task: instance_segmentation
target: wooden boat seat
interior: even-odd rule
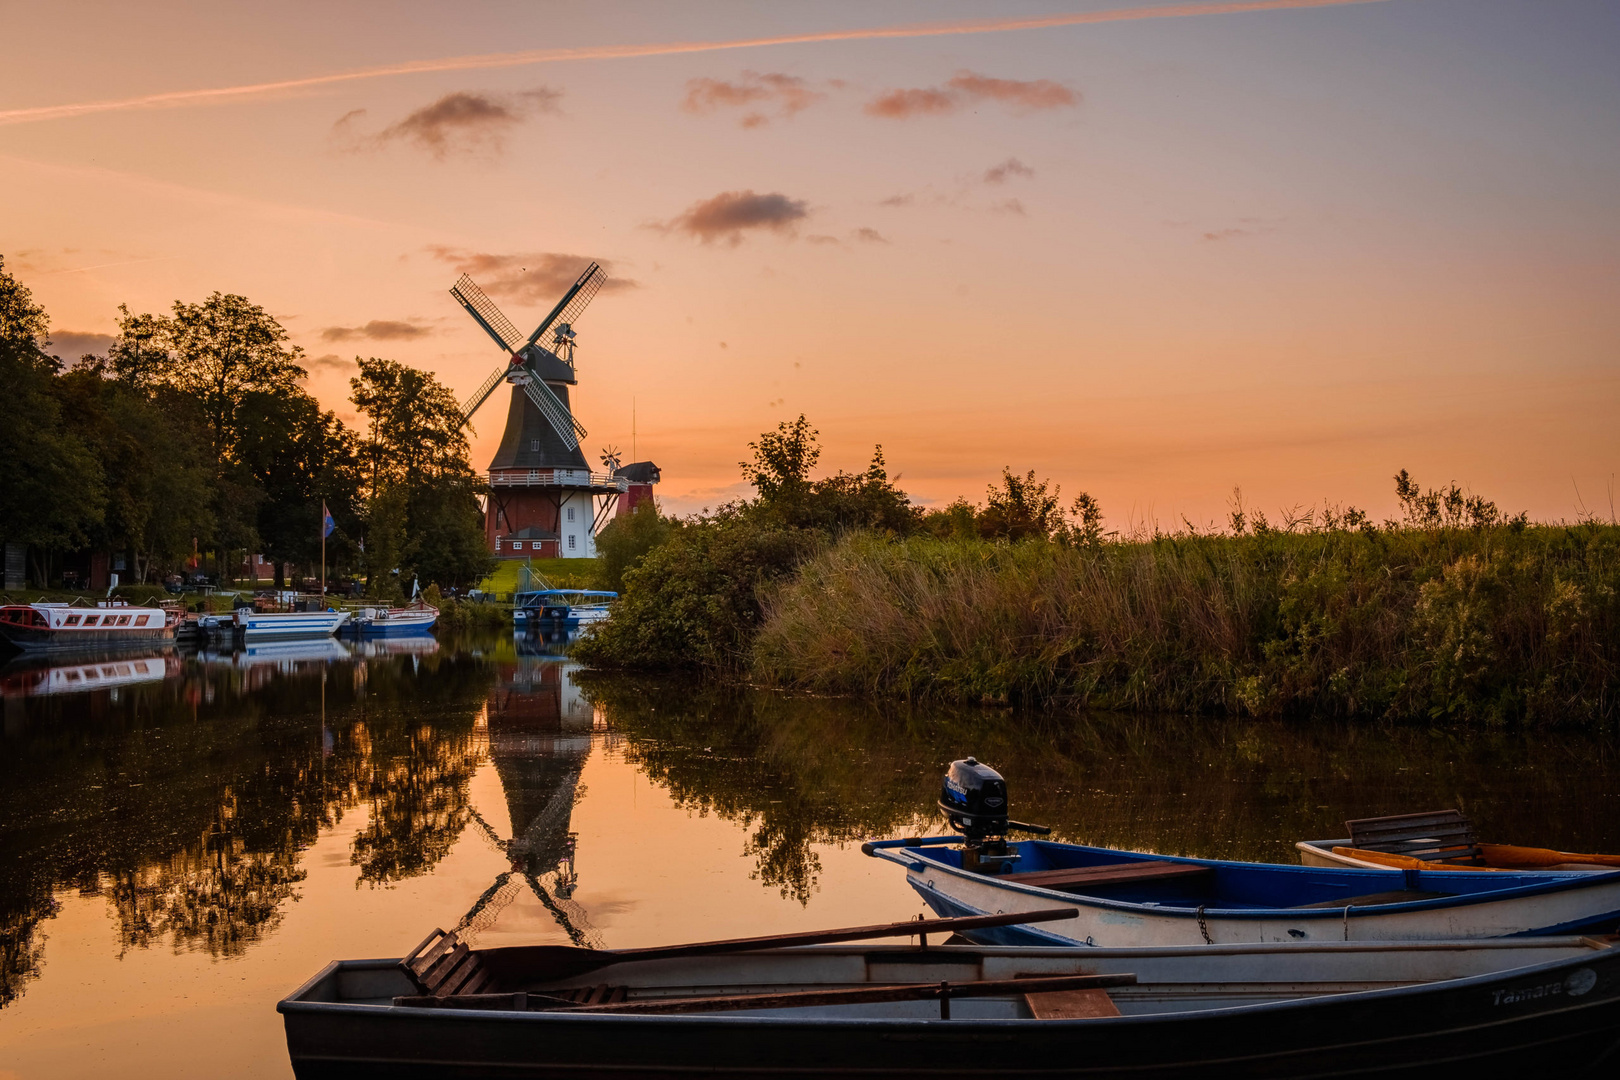
[[[478,953],[474,951],[454,933],[436,929],[410,953],[400,960],[399,966],[419,992],[417,996],[438,999],[489,993],[494,987],[496,979],[482,964]]]
[[[1212,867],[1161,860],[1149,860],[1128,863],[997,875],[996,880],[1005,881],[1062,891],[1080,891],[1097,886],[1199,878],[1213,873]]]
[[[1451,809],[1444,811],[1348,820],[1344,823],[1350,834],[1353,848],[1414,858],[1438,865],[1485,865],[1485,858],[1471,825],[1460,811]]]
[[[1101,988],[1025,994],[1024,1001],[1034,1019],[1042,1020],[1055,1019],[1061,1020],[1099,1018],[1121,1016],[1120,1011],[1107,991]]]

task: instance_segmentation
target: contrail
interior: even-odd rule
[[[1008,19],[993,19],[948,23],[927,23],[866,29],[704,42],[677,42],[526,51],[423,60],[338,73],[229,87],[174,91],[129,98],[0,111],[0,125],[66,118],[113,111],[182,106],[255,97],[320,86],[410,74],[503,68],[572,61],[634,58],[842,41],[982,34],[1115,22],[1382,3],[1390,0],[1231,0],[1227,2],[1187,3]]]

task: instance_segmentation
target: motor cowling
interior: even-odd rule
[[[939,804],[952,829],[972,841],[1005,836],[1008,830],[1008,798],[1006,781],[997,771],[971,757],[951,762],[944,777]]]

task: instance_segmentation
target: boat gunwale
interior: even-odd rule
[[[1126,911],[1136,914],[1172,916],[1178,918],[1273,919],[1286,912],[1287,918],[1320,919],[1366,918],[1398,913],[1438,910],[1594,887],[1599,884],[1620,883],[1620,869],[1604,873],[1542,872],[1548,879],[1497,889],[1420,900],[1372,905],[1349,904],[1333,907],[1269,907],[1255,908],[1175,907],[1163,904],[1147,904],[1069,892],[998,879],[956,867],[919,853],[918,848],[899,846],[879,847],[873,844],[870,855],[899,864],[911,875],[918,873],[910,864],[918,862],[962,879],[1047,900],[1057,898],[1085,906]],[[1404,870],[1351,867],[1320,867],[1262,863],[1246,864],[1229,861],[1127,853],[1148,858],[1212,867],[1230,866],[1261,867],[1268,871],[1312,874],[1337,873],[1380,875],[1386,880],[1404,880]],[[1424,871],[1420,873],[1475,882],[1481,880],[1477,874],[1466,871]],[[1094,853],[1114,850],[1071,845]]]

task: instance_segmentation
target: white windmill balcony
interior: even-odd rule
[[[488,471],[488,480],[491,487],[561,487],[591,490],[597,493],[626,492],[630,482],[625,478],[608,473],[577,469],[501,469]]]

